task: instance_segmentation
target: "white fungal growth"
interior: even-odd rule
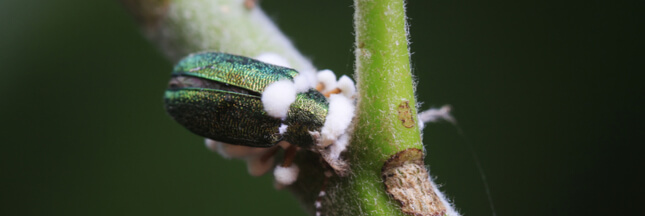
[[[316,83],[316,76],[313,75],[316,74],[312,71],[300,71],[300,73],[295,77],[293,81],[297,92],[305,92],[312,88],[314,88]],[[287,60],[281,56],[275,53],[267,52],[268,53],[263,53],[256,57],[257,60],[262,61],[266,63],[284,67],[291,68],[291,66]]]
[[[282,124],[281,125],[279,128],[279,133],[282,135],[287,131],[288,127],[288,125]]]
[[[317,75],[318,82],[322,84],[323,85],[323,89],[321,91],[322,93],[333,90],[336,86],[336,75],[330,70],[326,69],[318,72]]]
[[[267,63],[279,66],[291,68],[290,64],[289,64],[288,60],[279,55],[275,53],[268,52],[266,53],[262,53],[255,58],[258,60]]]
[[[438,109],[434,108],[432,108],[424,111],[418,114],[419,123],[419,127],[421,131],[424,127],[425,123],[434,122],[441,121],[439,120],[444,120],[454,124],[457,122],[455,120],[450,113],[451,109],[450,105],[445,105]]]
[[[294,82],[295,86],[297,92],[305,92],[309,90],[310,89],[314,88],[317,81],[315,76],[313,76],[314,72],[300,72],[299,75],[294,78]]]
[[[324,70],[317,73],[318,83],[316,88],[328,98],[329,103],[328,112],[323,126],[320,131],[310,131],[310,133],[315,140],[317,148],[322,157],[333,170],[340,176],[346,175],[348,170],[348,163],[339,157],[347,148],[351,134],[350,126],[355,114],[355,100],[353,99],[356,89],[354,82],[348,76],[342,76],[337,82],[335,74],[329,70]]]
[[[341,135],[345,134],[354,116],[355,105],[352,100],[342,95],[334,94],[329,96],[329,107],[324,126],[321,130],[321,141],[320,145],[324,147],[328,146],[338,140]]]
[[[291,104],[295,101],[296,97],[296,89],[294,83],[289,80],[281,80],[267,86],[264,90],[261,100],[263,104],[264,108],[268,115],[277,118],[282,119],[286,119],[289,108]]]
[[[344,75],[338,80],[337,85],[337,87],[341,90],[341,94],[348,98],[353,98],[354,95],[356,91],[356,87],[354,83],[348,76]]]
[[[297,180],[299,172],[299,169],[297,165],[293,164],[290,165],[292,166],[288,167],[277,166],[274,171],[274,176],[276,180],[276,182],[282,185],[289,185],[293,183]]]
[[[333,160],[338,160],[340,159],[340,155],[347,147],[349,143],[349,135],[346,133],[342,135],[335,141],[335,143],[329,147],[329,158]]]

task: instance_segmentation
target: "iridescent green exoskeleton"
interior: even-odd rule
[[[165,93],[165,106],[168,113],[178,122],[192,132],[210,139],[232,144],[254,147],[272,147],[282,140],[303,147],[309,147],[315,142],[309,132],[320,131],[324,123],[328,108],[327,99],[320,93],[314,89],[297,94],[295,102],[291,104],[286,120],[274,118],[268,115],[264,110],[261,96],[265,88],[270,84],[279,80],[291,80],[299,74],[295,70],[265,63],[246,57],[214,52],[204,52],[191,55],[181,60],[174,68],[169,86]],[[279,129],[283,124],[288,126],[287,131],[281,135]]]

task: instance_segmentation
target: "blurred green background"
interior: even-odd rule
[[[413,54],[412,63],[418,83],[418,100],[425,102],[421,108],[451,104],[465,135],[461,135],[449,124],[432,124],[425,129],[424,140],[429,156],[425,159],[437,181],[464,215],[491,215],[483,185],[468,145],[476,152],[489,184],[497,215],[618,215],[642,212],[643,186],[635,175],[643,170],[643,87],[643,30],[642,2],[572,1],[408,1],[408,10]],[[150,42],[143,38],[134,22],[117,1],[95,1],[1,0],[0,5],[0,99],[0,150],[1,215],[305,215],[296,200],[286,192],[273,189],[271,176],[256,178],[248,176],[243,162],[224,159],[204,148],[202,139],[190,133],[171,120],[163,110],[162,97],[172,65]],[[268,13],[317,67],[351,74],[353,66],[352,2],[346,1],[266,0],[261,3]]]

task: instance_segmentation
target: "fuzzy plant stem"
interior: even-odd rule
[[[329,198],[325,200],[330,207],[325,215],[429,215],[438,216],[455,213],[447,209],[449,205],[436,189],[430,178],[427,170],[423,163],[424,154],[418,124],[413,82],[410,67],[405,9],[404,0],[355,0],[354,24],[355,28],[355,49],[356,65],[355,78],[357,82],[358,100],[353,139],[347,154],[351,165],[352,173],[348,178],[337,179],[333,188],[329,188]]]
[[[256,0],[119,0],[134,16],[141,26],[146,37],[157,44],[165,54],[174,62],[186,56],[191,53],[205,51],[215,51],[251,57],[255,57],[264,53],[275,53],[286,59],[293,68],[299,71],[314,71],[313,64],[299,52],[288,39],[266,15],[259,7]]]

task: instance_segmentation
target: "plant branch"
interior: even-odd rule
[[[249,4],[249,0],[120,0],[133,15],[142,27],[144,34],[158,45],[164,53],[174,62],[192,53],[211,50],[244,56],[255,57],[263,53],[271,52],[286,58],[292,67],[299,71],[314,71],[313,64],[299,52],[287,38],[257,5]]]
[[[351,165],[352,173],[348,178],[336,179],[329,191],[329,197],[325,203],[330,206],[324,215],[427,215],[431,216],[458,215],[432,182],[423,161],[424,154],[418,124],[413,82],[410,67],[405,9],[404,0],[355,0],[354,26],[356,39],[355,44],[356,67],[355,76],[358,92],[358,101],[353,138],[347,154]]]
[[[355,155],[357,161],[374,160],[384,161],[397,152],[410,148],[423,149],[417,125],[404,121],[408,120],[415,121],[416,113],[414,91],[410,68],[404,6],[403,0],[355,0],[356,11],[354,16],[356,36],[356,68],[355,75],[359,97],[357,109],[358,120],[354,138],[356,145],[352,145],[352,149],[366,149]],[[410,106],[401,108],[411,112],[403,120],[399,114],[401,104]],[[367,164],[369,169],[377,169],[380,173],[381,165],[375,164]]]
[[[414,122],[416,115],[414,93],[409,60],[404,4],[402,0],[380,0],[375,1],[365,0],[355,0],[355,9],[354,20],[356,41],[355,46],[356,67],[355,76],[357,83],[358,94],[357,115],[352,142],[348,154],[353,174],[348,178],[340,181],[338,187],[330,190],[330,195],[343,198],[329,201],[335,210],[332,215],[403,215],[398,204],[388,196],[384,189],[381,173],[384,163],[394,155],[409,148],[422,149],[419,131]],[[346,202],[349,208],[341,208],[336,206]]]

